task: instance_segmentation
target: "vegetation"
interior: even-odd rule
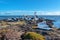
[[[16,22],[8,22],[8,24],[13,25],[18,25],[16,24],[21,25],[27,24],[25,22],[25,21],[20,21]]]
[[[32,28],[37,28],[37,25],[33,25]]]
[[[41,35],[34,32],[28,32],[24,35],[24,39],[28,39],[37,40],[45,40],[44,36]]]

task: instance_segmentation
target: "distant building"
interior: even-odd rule
[[[38,16],[35,14],[38,12],[34,12],[34,17],[35,21],[38,20]]]

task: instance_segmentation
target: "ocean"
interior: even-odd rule
[[[45,15],[47,16],[43,15],[44,16],[41,15],[37,17],[41,17],[47,19],[55,20],[55,22],[53,22],[55,27],[60,28],[60,16],[55,16],[51,15],[53,16]],[[24,16],[0,16],[0,20],[10,18],[19,18]]]
[[[60,16],[52,16],[54,15],[50,16],[46,15],[48,16],[39,16],[45,18],[45,19],[49,19],[54,20],[53,24],[54,22],[54,27],[59,28],[60,28]]]

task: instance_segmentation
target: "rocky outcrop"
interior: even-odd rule
[[[40,34],[46,37],[46,40],[48,39],[48,40],[51,40],[52,39],[53,40],[53,39],[56,40],[56,39],[58,40],[57,38],[59,38],[60,37],[60,30],[56,29],[55,27],[53,27],[54,24],[53,24],[53,20],[45,19],[44,18],[38,18],[38,20],[34,20],[34,18],[31,19],[31,20],[27,20],[28,19],[22,18],[22,19],[20,19],[18,18],[18,19],[15,19],[13,18],[11,20],[9,19],[8,20],[2,20],[7,23],[3,23],[2,21],[0,23],[5,24],[5,25],[10,25],[8,27],[4,28],[4,31],[3,28],[0,31],[2,31],[2,32],[0,32],[0,38],[1,40],[4,40],[4,39],[9,40],[10,39],[10,40],[21,40],[21,35],[23,35],[24,33],[26,33],[26,32],[36,32],[36,33]],[[40,23],[44,21],[46,21],[46,25],[48,25],[49,28],[53,28],[49,30],[46,30],[46,29],[41,29],[37,27],[37,23]],[[19,21],[18,21],[19,20]],[[22,24],[22,25],[21,25]],[[3,30],[3,31],[2,30]]]

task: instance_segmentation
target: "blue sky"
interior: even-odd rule
[[[0,15],[34,15],[33,14],[36,10],[37,14],[38,15],[60,15],[60,0],[0,0]],[[18,13],[19,14],[17,14],[17,13]]]

